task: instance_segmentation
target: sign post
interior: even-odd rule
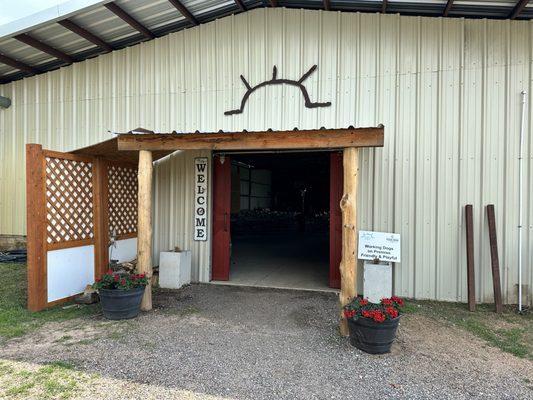
[[[392,262],[400,262],[401,256],[400,234],[366,231],[359,231],[358,259],[367,260],[364,264],[363,296],[372,303],[379,303],[382,298],[390,298],[392,295]]]

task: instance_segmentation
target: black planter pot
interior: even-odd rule
[[[139,315],[141,302],[145,287],[139,287],[128,290],[118,290],[100,289],[99,291],[104,317],[111,320],[131,319]]]
[[[400,316],[391,320],[387,320],[382,323],[378,323],[368,318],[349,319],[348,321],[350,333],[350,340],[351,344],[359,349],[371,354],[381,354],[390,352],[391,346],[395,338]]]

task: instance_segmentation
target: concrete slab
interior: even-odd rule
[[[321,233],[278,232],[266,234],[235,237],[232,243],[232,259],[230,271],[230,284],[260,287],[267,287],[318,290],[329,290],[328,284],[329,264],[329,241],[327,234]]]

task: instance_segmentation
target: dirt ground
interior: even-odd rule
[[[119,322],[108,321],[99,315],[61,322],[52,322],[23,337],[9,340],[0,351],[0,398],[197,399],[324,399],[375,398],[445,399],[478,398],[517,399],[533,398],[533,363],[489,346],[467,332],[416,313],[404,315],[392,353],[379,356],[365,354],[349,345],[347,340],[339,337],[336,329],[337,299],[336,294],[209,285],[194,285],[178,291],[159,291],[154,298],[155,310],[134,320]]]

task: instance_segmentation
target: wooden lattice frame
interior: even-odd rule
[[[63,158],[47,155],[45,159],[46,185],[46,241],[49,245],[67,242],[89,240],[94,238],[93,185],[93,166],[91,162]]]
[[[136,166],[109,163],[107,171],[108,179],[107,188],[108,186],[108,222],[109,232],[114,234],[118,238],[135,236],[137,231],[137,195],[138,191],[137,170]]]

